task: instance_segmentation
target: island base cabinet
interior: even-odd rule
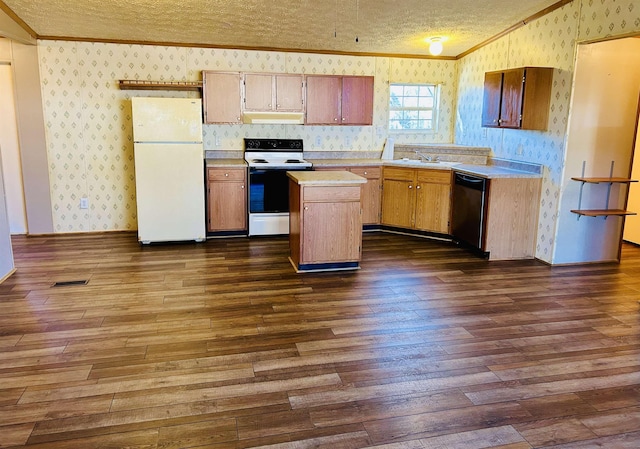
[[[290,184],[290,259],[297,272],[358,269],[361,256],[362,231],[361,190],[360,185],[346,186],[326,186],[300,185],[291,179]]]
[[[358,261],[360,257],[360,241],[362,230],[360,223],[360,203],[353,201],[348,202],[324,203],[323,202],[305,203],[302,213],[302,219],[305,224],[305,231],[302,237],[302,263],[328,263],[346,261]],[[317,236],[325,236],[325,238],[317,238]]]

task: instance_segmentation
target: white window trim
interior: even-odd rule
[[[439,82],[411,83],[393,82],[389,82],[389,93],[387,102],[388,110],[387,123],[388,133],[393,134],[437,134],[439,126],[440,106],[440,100],[443,83]],[[391,129],[390,124],[392,110],[390,106],[391,88],[394,85],[398,85],[407,86],[411,85],[416,86],[435,86],[435,100],[433,110],[433,129]]]

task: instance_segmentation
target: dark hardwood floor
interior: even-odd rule
[[[0,447],[59,448],[350,448],[381,447],[387,449],[452,448],[640,448],[640,248],[624,245],[622,263],[551,267],[536,261],[487,262],[447,243],[391,234],[365,233],[361,271],[296,275],[288,261],[288,240],[283,237],[211,240],[206,243],[139,247],[133,233],[14,238],[17,273],[0,285]],[[87,285],[51,285],[88,279]]]

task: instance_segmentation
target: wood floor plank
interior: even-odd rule
[[[302,449],[401,449],[635,448],[640,447],[640,328],[637,315],[640,292],[640,247],[623,244],[621,263],[552,267],[534,260],[490,262],[447,242],[376,232],[364,233],[361,271],[296,274],[288,261],[287,237],[220,238],[201,243],[140,246],[133,232],[112,233],[12,237],[17,271],[0,285],[0,447],[54,449],[83,448]],[[52,287],[55,281],[87,279],[87,285]]]

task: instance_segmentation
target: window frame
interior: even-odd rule
[[[440,105],[441,89],[442,83],[432,82],[434,83],[413,83],[389,82],[388,109],[388,113],[387,124],[389,133],[398,134],[420,133],[421,134],[436,134],[438,130],[438,120],[440,113]],[[434,88],[433,103],[433,107],[410,107],[392,108],[391,102],[392,96],[392,90],[393,86]],[[405,128],[397,129],[391,127],[392,117],[392,113],[397,111],[431,111],[432,115],[431,121],[433,126],[429,129],[423,128]],[[402,98],[406,98],[403,94]]]

